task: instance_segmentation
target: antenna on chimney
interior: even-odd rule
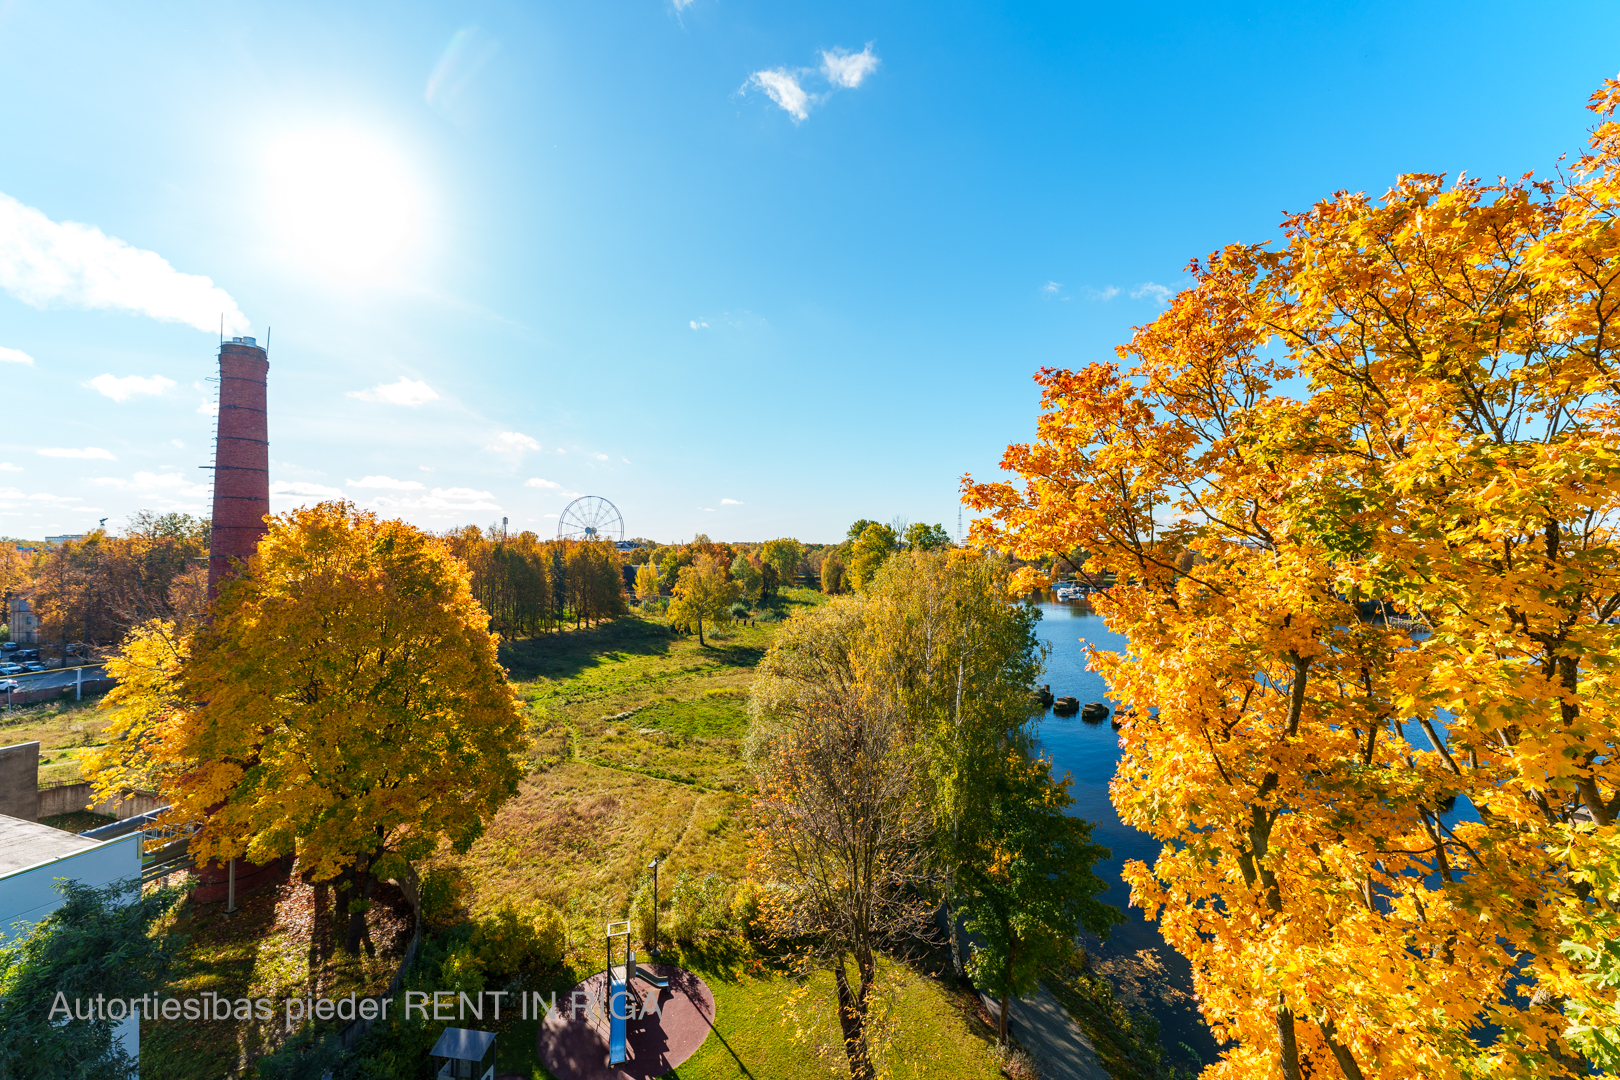
[[[268,355],[270,340],[271,328],[268,324],[266,330],[265,351]]]
[[[221,347],[223,344],[223,313],[221,313],[219,339]]]

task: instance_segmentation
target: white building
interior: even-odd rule
[[[62,903],[62,895],[52,886],[57,878],[70,878],[92,887],[104,887],[120,880],[141,877],[141,834],[137,831],[103,843],[30,821],[0,814],[0,941],[42,919]],[[119,1026],[119,1035],[127,1052],[139,1058],[139,1021],[133,1015]]]

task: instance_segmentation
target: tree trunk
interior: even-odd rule
[[[698,633],[700,647],[704,647],[703,630],[702,620],[700,616],[697,621]]]
[[[1285,1080],[1302,1080],[1295,1034],[1294,1016],[1286,1003],[1286,998],[1280,990],[1277,997],[1276,1024],[1279,1040],[1280,1065]]]
[[[375,886],[375,878],[368,865],[364,870],[352,870],[348,872],[349,888],[340,891],[340,903],[347,917],[347,930],[344,948],[349,955],[357,955],[364,940],[368,955],[374,955],[374,946],[370,939],[365,913]],[[353,900],[363,901],[356,909],[350,911],[350,905]]]
[[[841,956],[834,970],[838,1001],[840,1026],[850,1066],[852,1080],[874,1080],[875,1075],[866,1038],[865,1023],[865,998],[871,986],[863,971],[861,991],[858,996],[852,992],[847,979],[844,961]]]

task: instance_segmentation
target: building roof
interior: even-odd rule
[[[496,1039],[494,1033],[458,1028],[446,1028],[431,1051],[429,1056],[458,1060],[481,1061],[490,1044]]]
[[[98,842],[74,834],[26,820],[0,814],[0,877],[33,865],[100,846]]]

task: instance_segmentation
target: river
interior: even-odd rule
[[[1051,758],[1057,777],[1067,772],[1073,779],[1071,814],[1094,822],[1093,840],[1109,848],[1112,856],[1096,870],[1111,886],[1104,899],[1124,911],[1127,921],[1115,927],[1105,942],[1087,942],[1094,967],[1113,981],[1118,998],[1135,1009],[1147,1011],[1158,1021],[1167,1058],[1179,1065],[1210,1064],[1217,1055],[1216,1043],[1199,1016],[1193,999],[1190,965],[1164,941],[1156,927],[1129,905],[1129,890],[1120,877],[1121,866],[1130,858],[1152,863],[1158,854],[1159,842],[1121,822],[1109,798],[1108,786],[1119,758],[1118,739],[1108,723],[1088,724],[1075,717],[1057,717],[1048,712],[1038,728],[1040,748]],[[1113,708],[1100,675],[1086,670],[1087,659],[1082,639],[1104,650],[1123,651],[1124,638],[1107,630],[1102,619],[1082,604],[1047,602],[1037,604],[1043,614],[1037,633],[1051,646],[1044,678],[1056,696],[1075,695],[1082,702],[1103,701]]]

